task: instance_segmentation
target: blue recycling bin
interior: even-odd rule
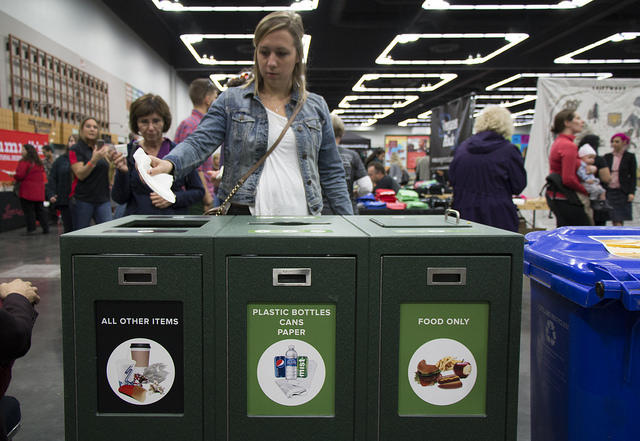
[[[531,288],[531,421],[532,441],[565,441],[640,440],[640,228],[613,227],[564,227],[551,231],[532,232],[527,235],[524,253],[524,274],[530,278]]]

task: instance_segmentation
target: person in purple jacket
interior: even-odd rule
[[[518,218],[516,208],[512,201],[512,195],[517,195],[526,187],[527,179],[522,156],[518,148],[509,141],[514,130],[511,114],[505,107],[489,106],[483,110],[476,120],[474,127],[475,134],[466,140],[457,147],[449,171],[449,176],[454,192],[452,207],[460,212],[462,218],[483,224],[516,232],[518,231]]]

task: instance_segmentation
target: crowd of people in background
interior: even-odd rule
[[[192,81],[188,93],[193,106],[192,114],[178,125],[173,141],[166,137],[172,122],[172,112],[163,98],[153,94],[142,95],[131,104],[129,116],[130,141],[123,152],[102,140],[97,120],[89,115],[81,121],[77,134],[70,137],[64,150],[56,159],[51,145],[42,147],[43,160],[33,146],[25,143],[15,176],[16,188],[25,216],[27,236],[36,233],[36,220],[46,235],[60,212],[64,233],[128,214],[199,214],[220,206],[229,214],[286,215],[351,214],[358,211],[356,198],[385,189],[395,192],[412,181],[431,181],[443,188],[453,187],[452,206],[466,219],[517,232],[520,218],[511,198],[524,190],[527,180],[521,151],[510,141],[514,130],[510,111],[497,105],[485,108],[476,119],[473,135],[455,148],[451,165],[434,167],[428,154],[417,159],[413,177],[400,154],[376,147],[364,161],[356,152],[340,146],[345,127],[339,117],[330,114],[323,98],[306,90],[302,43],[304,28],[299,14],[292,12],[272,12],[259,22],[254,33],[254,67],[229,80],[227,90],[221,93],[208,78]],[[611,136],[612,152],[599,157],[600,138],[594,134],[584,135],[576,145],[585,123],[574,110],[567,109],[555,115],[552,130],[556,137],[549,154],[549,171],[545,195],[558,225],[604,225],[609,219],[615,227],[632,219],[631,204],[634,200],[637,167],[635,155],[628,151],[630,140],[624,132]],[[150,176],[169,172],[173,177],[172,190],[176,201],[169,201],[148,187],[140,176],[133,156],[140,148],[151,160]]]

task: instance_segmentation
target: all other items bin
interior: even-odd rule
[[[202,333],[206,324],[214,316],[213,281],[214,234],[232,218],[168,216],[129,216],[61,236],[61,262],[66,441],[86,441],[127,440],[148,441],[162,439],[198,441],[204,439],[203,403],[212,377],[203,378],[203,346],[213,347],[215,335]],[[206,416],[213,419],[213,409]]]
[[[533,441],[570,440],[640,440],[640,426],[637,421],[640,410],[640,311],[640,228],[565,227],[549,232],[533,232],[526,236],[524,273],[531,279],[531,421]]]

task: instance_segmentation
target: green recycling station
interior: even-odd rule
[[[516,440],[523,236],[463,220],[449,212],[444,216],[356,216],[284,217],[130,216],[61,236],[61,246],[66,440],[259,440],[267,436],[287,437],[294,433],[310,440],[395,440],[433,439]]]

